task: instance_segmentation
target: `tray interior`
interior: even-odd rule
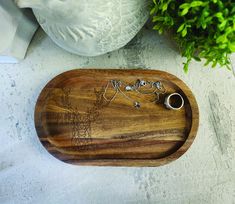
[[[138,160],[142,162],[145,160],[162,160],[177,152],[186,142],[192,130],[193,120],[197,120],[198,112],[194,98],[191,92],[182,82],[172,75],[164,72],[157,71],[121,70],[74,70],[60,75],[49,82],[40,95],[35,112],[35,122],[39,137],[42,142],[49,152],[64,161],[71,163],[89,163],[101,161],[106,161],[115,163],[115,160],[123,161]],[[107,82],[114,79],[125,81],[125,83],[133,84],[138,79],[143,79],[147,81],[161,81],[166,90],[166,94],[160,94],[160,100],[156,103],[151,102],[157,97],[153,95],[144,95],[134,92],[130,92],[126,93],[128,97],[139,101],[142,106],[138,109],[134,107],[132,102],[118,92],[114,100],[107,104],[103,97]],[[184,107],[178,111],[166,109],[163,103],[166,95],[175,92],[179,93],[183,96],[185,103]],[[110,86],[105,93],[107,98],[111,98],[116,92]],[[191,136],[195,137],[195,133]],[[183,147],[182,151],[186,151]]]

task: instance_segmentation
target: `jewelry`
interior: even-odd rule
[[[119,93],[123,96],[128,100],[132,102],[134,107],[136,108],[140,108],[141,106],[140,102],[137,101],[128,96],[125,92],[135,91],[136,92],[139,94],[145,94],[149,95],[154,94],[156,97],[156,99],[150,102],[155,102],[159,101],[159,96],[160,94],[164,94],[166,92],[165,88],[161,82],[159,81],[154,82],[142,80],[138,79],[133,85],[128,84],[120,80],[112,80],[108,81],[107,86],[106,84],[105,90],[103,94],[103,97],[106,101],[111,102],[115,99],[118,93]],[[111,83],[112,87],[115,91],[115,92],[112,97],[109,98],[109,100],[106,96],[106,93]],[[143,89],[142,91],[142,87],[145,87],[144,91]]]
[[[184,100],[182,96],[178,93],[171,93],[173,94],[169,94],[165,99],[165,102],[164,103],[167,109],[178,110],[179,110],[183,107],[184,103]]]

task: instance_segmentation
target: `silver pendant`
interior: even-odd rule
[[[141,107],[139,102],[135,101],[137,102],[134,102],[134,107],[138,109]]]

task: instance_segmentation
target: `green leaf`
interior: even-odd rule
[[[230,42],[228,45],[229,48],[231,52],[235,52],[235,40],[234,42]]]
[[[183,9],[183,11],[179,14],[182,16],[186,15],[188,13],[189,9],[187,8]]]
[[[204,66],[208,66],[210,62],[209,58],[204,64]]]
[[[220,23],[218,27],[220,31],[223,31],[227,23],[227,20],[223,20],[225,21],[222,21],[221,25]]]
[[[199,57],[195,56],[193,56],[194,60],[199,61],[200,63],[201,59]]]
[[[222,12],[218,12],[215,14],[215,18],[216,16],[220,22],[221,20],[221,23],[224,19]]]
[[[158,33],[159,31],[160,36],[163,32],[163,28],[159,28]]]
[[[225,42],[224,44],[220,44],[219,47],[220,49],[224,49],[228,46],[227,45]]]
[[[182,9],[188,8],[189,9],[190,8],[190,4],[188,3],[183,3],[185,4],[181,4],[179,8]]]
[[[160,25],[158,24],[154,26],[153,29],[154,30],[159,30],[160,29]]]
[[[184,22],[183,24],[181,24],[177,31],[177,33],[181,32],[184,28],[185,26]]]
[[[185,27],[182,32],[181,34],[183,38],[184,37],[187,35],[187,27]]]
[[[201,1],[192,1],[192,4],[191,2],[190,7],[197,7],[203,5],[203,2]]]
[[[205,21],[203,21],[201,25],[203,29],[206,29],[207,25]]]
[[[227,69],[231,71],[232,69],[232,68],[231,64],[227,64],[226,67]]]
[[[168,5],[169,4],[165,3],[162,8],[162,10],[163,12],[167,10]]]
[[[222,35],[218,37],[216,41],[217,45],[219,43],[226,43],[227,41],[227,36],[226,35]]]
[[[227,36],[234,31],[232,27],[227,27],[225,30],[225,35]]]
[[[152,22],[163,21],[165,20],[165,17],[154,16]]]
[[[215,68],[217,64],[217,61],[215,59],[212,64],[212,68]]]
[[[184,64],[183,69],[185,73],[188,73],[189,67],[189,63],[188,62],[186,63],[182,63]]]
[[[230,13],[229,12],[228,8],[225,8],[223,12],[224,16],[226,16]]]
[[[210,15],[211,14],[207,11],[209,10],[204,10],[203,12],[203,16],[206,17]]]
[[[150,15],[153,15],[155,13],[156,9],[156,7],[153,7],[150,12]]]

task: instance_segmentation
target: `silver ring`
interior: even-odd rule
[[[164,104],[165,104],[166,108],[173,110],[179,110],[183,107],[184,103],[184,100],[182,96],[178,93],[173,93],[171,94],[170,94],[166,96]]]

